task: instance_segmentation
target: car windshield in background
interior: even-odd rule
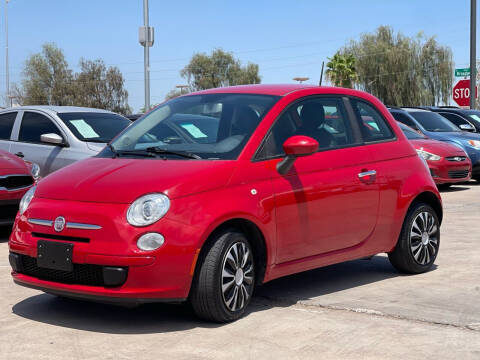
[[[403,124],[399,122],[396,123],[400,126],[400,127],[407,138],[407,139],[411,140],[420,139],[425,139],[426,137],[418,133],[414,130],[408,126]]]
[[[413,116],[421,125],[425,130],[433,132],[460,132],[461,130],[437,113],[424,111],[414,111],[408,113]]]
[[[131,124],[131,121],[119,115],[113,113],[93,112],[73,112],[71,113],[58,113],[59,117],[79,140],[89,142],[108,143],[117,135],[128,126]]]
[[[468,111],[466,115],[467,115],[468,119],[473,121],[479,124],[480,124],[480,111],[471,110],[469,111]]]
[[[104,156],[108,152],[114,153],[118,156],[148,156],[171,157],[187,159],[186,154],[191,158],[214,159],[236,159],[263,117],[280,97],[275,96],[246,94],[223,94],[194,95],[175,98],[160,106],[135,123],[112,143],[110,148],[99,155]]]

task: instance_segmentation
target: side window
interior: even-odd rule
[[[398,112],[393,112],[391,113],[395,120],[396,120],[414,129],[417,129],[417,127],[415,123],[406,115]]]
[[[454,124],[458,126],[464,124],[468,124],[469,126],[469,122],[457,115],[452,113],[448,113],[440,112],[439,114],[441,115],[450,121]]]
[[[32,112],[25,112],[22,120],[20,128],[19,141],[29,142],[36,143],[41,143],[40,137],[42,134],[53,133],[57,134],[62,137],[63,137],[60,131],[54,123],[47,117],[41,114]]]
[[[351,99],[352,106],[360,127],[363,137],[366,142],[385,140],[394,138],[394,134],[388,125],[386,121],[374,107],[366,102],[354,99]]]
[[[351,127],[344,108],[341,98],[321,98],[319,97],[301,101],[289,107],[276,121],[267,137],[263,148],[261,152],[263,157],[271,157],[284,155],[283,144],[289,137],[296,135],[302,135],[311,137],[318,141],[320,150],[326,150],[350,145],[354,143],[354,140]]]
[[[9,112],[11,113],[1,114],[0,117],[0,140],[10,140],[11,135],[13,127],[17,114],[17,112]]]

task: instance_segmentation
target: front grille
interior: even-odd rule
[[[465,161],[466,159],[466,157],[464,156],[453,156],[451,157],[447,157],[445,158],[449,161],[458,162]]]
[[[73,264],[73,271],[71,272],[37,267],[37,262],[35,258],[24,255],[20,255],[22,260],[23,270],[19,271],[20,273],[43,280],[58,282],[68,284],[75,284],[95,286],[105,286],[103,274],[103,266],[99,265],[85,264]]]
[[[0,188],[2,188],[6,189],[10,191],[27,187],[33,184],[34,182],[32,176],[28,175],[3,175],[5,176],[0,176]]]
[[[468,176],[469,172],[469,170],[451,170],[453,171],[448,171],[449,178],[456,179],[461,178],[465,178]]]
[[[87,243],[91,241],[89,238],[60,235],[48,234],[44,233],[32,232],[32,236],[41,238],[45,239],[58,240],[64,241],[79,242],[83,242]]]

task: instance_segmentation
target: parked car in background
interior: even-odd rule
[[[120,115],[104,110],[79,107],[55,106],[23,106],[0,111],[0,148],[39,165],[42,177],[74,162],[97,154],[115,136],[129,125],[131,121]]]
[[[450,121],[464,131],[467,131],[480,133],[480,111],[476,110],[464,109],[448,107],[432,107],[431,110],[438,113]]]
[[[433,178],[436,184],[446,186],[456,183],[464,182],[470,180],[472,167],[471,162],[464,150],[457,146],[448,143],[427,138],[426,136],[399,122],[399,125],[405,135],[414,146],[418,154],[426,160]]]
[[[389,110],[395,119],[400,122],[421,133],[429,138],[450,143],[460,147],[466,152],[470,159],[472,164],[472,178],[480,182],[480,134],[461,131],[460,129],[438,113],[427,110],[416,108],[396,108],[390,107]]]
[[[165,301],[176,302],[190,300],[197,315],[205,319],[221,322],[232,321],[242,316],[251,299],[255,286],[273,279],[314,268],[385,252],[396,269],[409,273],[423,273],[431,268],[439,250],[442,207],[439,192],[427,168],[385,107],[377,98],[355,89],[294,85],[253,85],[212,89],[172,99],[157,107],[124,131],[96,156],[53,173],[28,192],[18,215],[9,243],[13,279],[18,284],[65,296],[102,301],[144,302]],[[364,118],[375,123],[371,128],[364,125]]]
[[[38,164],[28,163],[10,153],[0,150],[0,226],[12,225],[19,208],[20,201],[23,196],[34,183],[38,179],[40,170]]]

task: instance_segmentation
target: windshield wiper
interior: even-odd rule
[[[180,156],[185,158],[196,159],[201,159],[201,157],[193,153],[188,152],[184,151],[179,151],[169,150],[157,147],[149,147],[145,149],[148,153],[149,152],[156,154],[168,154]]]

